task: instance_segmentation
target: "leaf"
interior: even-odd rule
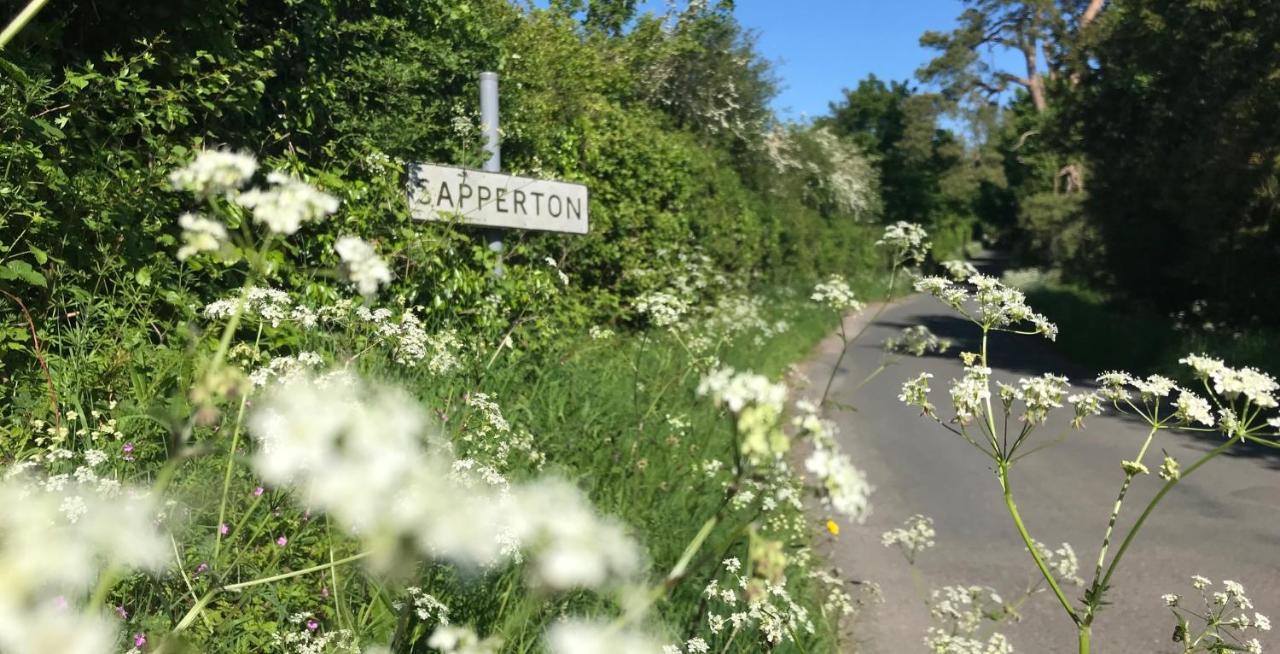
[[[25,87],[31,85],[31,80],[20,67],[0,56],[0,69],[12,79]]]
[[[39,265],[44,265],[49,259],[47,252],[33,245],[28,245],[29,250],[34,257]]]
[[[43,288],[47,286],[47,281],[43,274],[33,268],[30,264],[25,261],[19,260],[8,261],[4,268],[0,268],[0,279],[7,280],[21,280],[31,285]]]
[[[141,268],[136,272],[134,276],[137,283],[144,287],[150,287],[152,280],[149,268]]]

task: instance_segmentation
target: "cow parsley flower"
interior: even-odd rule
[[[821,483],[821,499],[824,504],[837,513],[857,523],[863,522],[870,513],[870,505],[869,498],[873,489],[863,472],[854,466],[850,458],[832,447],[816,443],[814,449],[805,461],[805,469],[814,475]]]
[[[952,380],[950,392],[957,419],[961,424],[967,424],[985,411],[985,403],[991,396],[989,384],[991,369],[987,367],[975,365],[970,365],[965,367],[965,375],[959,380]]]
[[[929,385],[929,379],[934,378],[931,373],[924,372],[905,382],[902,387],[902,391],[897,398],[909,406],[915,406],[920,408],[923,415],[932,415],[935,407],[928,401]]]
[[[1055,408],[1060,408],[1068,386],[1068,378],[1058,375],[1046,373],[1040,377],[1020,379],[1016,397],[1024,402],[1026,408],[1023,419],[1032,424],[1042,424],[1046,421],[1048,413]]]
[[[653,291],[637,297],[633,307],[640,313],[645,315],[654,326],[661,327],[670,327],[678,324],[691,308],[689,301],[673,293],[660,291]]]
[[[257,160],[251,155],[223,150],[202,150],[191,163],[170,173],[169,179],[175,190],[190,192],[198,196],[205,197],[234,192],[252,177],[257,168]]]
[[[950,277],[957,282],[963,282],[980,273],[975,266],[968,261],[960,260],[947,260],[940,263]]]
[[[809,299],[832,308],[834,311],[854,313],[861,311],[864,305],[856,299],[846,280],[842,276],[833,274],[826,280],[816,285]]]
[[[574,619],[556,623],[547,632],[547,649],[552,654],[600,654],[604,652],[611,654],[655,654],[661,651],[662,646],[660,642],[648,635],[631,629],[619,629],[608,623],[600,622],[591,622]]]
[[[898,336],[887,338],[884,342],[884,346],[887,351],[908,353],[919,357],[931,352],[940,354],[945,352],[953,345],[949,339],[940,338],[923,325],[915,325],[905,328]]]
[[[351,236],[342,236],[335,242],[334,249],[341,259],[341,271],[344,278],[355,286],[360,294],[368,298],[374,296],[380,287],[390,283],[391,279],[391,272],[386,263],[369,243],[357,237]]]
[[[220,250],[227,241],[228,237],[227,231],[221,223],[198,214],[184,213],[179,218],[179,224],[182,229],[183,244],[176,255],[179,260],[185,260],[192,256],[204,252],[215,252]]]
[[[1179,394],[1175,402],[1176,416],[1185,423],[1199,423],[1209,426],[1213,425],[1214,421],[1210,405],[1208,401],[1189,391],[1179,389]]]
[[[918,224],[902,221],[897,222],[886,226],[882,237],[876,241],[875,245],[884,247],[890,250],[896,263],[900,264],[909,262],[917,265],[923,262],[931,246],[927,231]]]
[[[481,640],[472,628],[465,626],[450,626],[447,621],[433,631],[426,644],[444,654],[497,654],[501,651],[502,639],[492,636]]]
[[[296,233],[303,223],[319,220],[337,211],[339,204],[338,199],[317,189],[309,184],[283,172],[276,171],[269,174],[267,178],[272,187],[265,190],[256,188],[240,194],[236,199],[237,203],[252,210],[253,219],[257,222],[266,225],[269,230],[275,233],[289,235]]]
[[[914,563],[919,553],[935,546],[936,532],[933,525],[933,519],[927,516],[917,514],[907,519],[902,527],[883,532],[881,542],[884,547],[898,547],[910,565]]]

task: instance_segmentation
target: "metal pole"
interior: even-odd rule
[[[484,150],[490,154],[482,167],[485,172],[501,172],[501,159],[499,133],[499,113],[498,74],[494,72],[481,72],[479,81],[481,125],[484,141]],[[482,233],[489,248],[499,256],[494,271],[495,276],[501,277],[503,273],[502,262],[503,244],[501,230],[487,229]]]

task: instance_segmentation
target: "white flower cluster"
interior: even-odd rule
[[[971,276],[966,282],[973,287],[972,293],[964,286],[942,277],[925,277],[917,280],[914,286],[917,291],[931,294],[983,328],[1023,333],[1017,327],[1023,323],[1030,323],[1031,329],[1028,333],[1038,333],[1054,341],[1059,329],[1044,316],[1032,310],[1026,303],[1025,294],[1000,282],[994,278],[980,274]],[[970,313],[970,305],[975,305],[976,313]]]
[[[972,263],[962,260],[946,260],[940,264],[952,280],[958,282],[963,282],[980,273]]]
[[[639,571],[640,551],[617,522],[597,516],[582,493],[566,482],[548,479],[497,489],[459,484],[450,473],[452,458],[446,447],[423,447],[430,426],[411,398],[398,389],[373,389],[343,372],[314,379],[295,379],[272,388],[250,417],[249,429],[260,445],[252,458],[253,469],[268,483],[293,488],[304,506],[330,514],[339,525],[374,546],[412,541],[423,554],[471,564],[490,565],[509,552],[514,542],[530,554],[530,569],[536,583],[557,589],[581,587],[598,588],[627,579]]]
[[[416,312],[411,308],[406,308],[396,320],[388,308],[371,309],[362,306],[355,309],[355,317],[372,326],[382,341],[392,347],[395,361],[403,366],[414,367],[424,363],[428,371],[436,375],[448,374],[459,370],[463,364],[462,356],[463,344],[456,331],[446,330],[432,334],[427,332]]]
[[[225,226],[221,223],[201,215],[187,212],[182,214],[179,218],[179,225],[182,230],[183,245],[176,254],[177,258],[184,261],[190,257],[205,252],[215,252],[220,250],[228,240],[228,235]]]
[[[709,396],[716,406],[726,408],[736,416],[740,452],[752,463],[759,464],[779,459],[790,449],[790,442],[780,425],[787,392],[785,385],[772,382],[766,377],[748,372],[738,372],[728,366],[712,371],[701,379],[697,389],[698,396]]]
[[[286,292],[277,289],[258,287],[250,287],[244,290],[243,300],[239,297],[228,298],[215,301],[202,308],[205,316],[212,319],[228,319],[239,310],[243,301],[243,309],[242,318],[254,318],[269,323],[274,327],[279,327],[281,323],[295,316],[292,300]]]
[[[356,287],[359,293],[366,298],[374,297],[380,287],[390,283],[391,279],[391,272],[385,261],[379,257],[373,246],[358,237],[350,236],[342,236],[335,242],[334,249],[341,261],[340,271],[345,279]]]
[[[1184,644],[1184,652],[1222,652],[1235,651],[1259,654],[1263,651],[1261,643],[1256,637],[1245,640],[1251,631],[1270,631],[1272,627],[1269,617],[1255,611],[1252,601],[1248,598],[1242,585],[1236,581],[1224,580],[1222,591],[1210,591],[1213,582],[1203,576],[1193,575],[1192,586],[1200,593],[1203,609],[1191,609],[1183,606],[1183,597],[1175,594],[1166,594],[1161,597],[1164,604],[1170,608],[1177,620],[1174,639]]]
[[[450,625],[449,617],[450,609],[435,597],[416,586],[410,586],[406,591],[412,604],[415,615],[422,621],[434,621],[442,625]]]
[[[509,470],[519,461],[539,469],[545,460],[545,455],[537,449],[532,435],[526,430],[513,428],[503,416],[499,406],[489,395],[482,393],[468,393],[464,402],[471,411],[459,433],[458,444],[464,455],[478,458],[502,470]]]
[[[1160,375],[1151,375],[1145,378],[1139,378],[1124,372],[1112,371],[1104,373],[1097,378],[1099,389],[1097,393],[1101,398],[1114,403],[1132,403],[1130,389],[1136,391],[1140,402],[1145,405],[1147,414],[1153,414],[1155,408],[1176,391],[1178,394],[1173,404],[1176,418],[1185,425],[1197,423],[1212,427],[1215,423],[1209,402],[1190,391],[1177,386],[1173,380]]]
[[[952,343],[949,339],[941,338],[936,335],[924,325],[915,325],[906,328],[897,336],[887,338],[883,345],[887,351],[907,353],[919,357],[931,352],[940,354],[944,353],[952,347]]]
[[[312,613],[303,612],[290,615],[288,622],[295,627],[290,631],[272,634],[272,641],[278,651],[294,654],[361,654],[358,640],[350,630],[343,629],[335,630],[320,630]]]
[[[902,391],[898,396],[898,400],[909,406],[919,407],[923,415],[934,415],[934,407],[927,398],[930,391],[929,380],[935,376],[928,372],[923,372],[908,380],[902,385]]]
[[[267,189],[254,188],[240,194],[234,199],[238,204],[252,210],[253,220],[264,225],[271,231],[278,234],[289,235],[296,233],[303,223],[319,220],[337,211],[339,204],[338,199],[287,173],[275,171],[266,176],[271,187]]]
[[[501,650],[502,640],[494,635],[481,640],[472,628],[464,626],[453,626],[445,623],[433,631],[426,644],[443,654],[498,654]]]
[[[964,376],[959,380],[952,380],[950,393],[957,420],[962,426],[969,423],[979,416],[985,413],[987,400],[991,398],[990,385],[990,377],[992,370],[988,367],[966,362]]]
[[[1039,425],[1045,422],[1049,413],[1053,409],[1062,407],[1062,402],[1068,389],[1067,377],[1046,373],[1039,377],[1019,379],[1017,387],[1000,384],[1000,396],[1007,410],[1014,400],[1023,402],[1025,409],[1022,417],[1028,424]]]
[[[773,646],[789,641],[802,630],[807,633],[814,633],[815,628],[807,610],[792,599],[783,579],[775,583],[746,575],[736,575],[742,564],[734,558],[726,560],[723,564],[729,576],[725,584],[713,578],[702,592],[707,600],[717,604],[708,613],[708,628],[712,634],[721,634],[727,629],[740,631],[753,626],[759,629],[765,641]]]
[[[946,586],[932,592],[929,604],[931,616],[944,627],[930,627],[924,641],[929,651],[935,654],[1012,654],[1013,647],[1002,634],[992,633],[984,642],[977,635],[986,620],[997,621],[1005,614],[1003,600],[992,588],[980,586]]]
[[[208,197],[236,192],[253,176],[258,166],[256,159],[252,155],[224,150],[202,150],[191,163],[170,173],[169,179],[175,190],[190,192],[200,197]]]
[[[1052,549],[1043,543],[1033,540],[1037,552],[1048,567],[1054,574],[1056,578],[1078,586],[1083,586],[1085,582],[1079,575],[1079,564],[1078,559],[1071,545],[1065,542],[1056,549]]]
[[[824,281],[816,284],[809,299],[827,306],[838,312],[847,313],[855,313],[861,311],[865,305],[856,299],[854,294],[844,277],[840,275],[834,274]]]
[[[895,264],[911,263],[917,265],[924,261],[932,245],[929,241],[927,231],[919,224],[903,221],[899,221],[891,225],[887,225],[881,238],[874,245],[886,247],[891,251]]]
[[[799,402],[795,405],[799,413],[793,420],[799,436],[808,437],[811,442],[812,450],[805,460],[804,467],[819,483],[818,496],[825,507],[853,522],[862,523],[871,513],[870,496],[874,490],[863,471],[854,466],[849,456],[842,451],[835,439],[837,428],[834,423],[819,417],[817,407],[808,402]]]
[[[30,465],[8,470],[0,487],[0,549],[0,640],[0,651],[22,654],[44,654],[50,652],[111,652],[116,644],[116,626],[99,613],[97,606],[68,606],[68,598],[86,598],[107,568],[159,570],[168,557],[167,541],[156,529],[155,507],[144,492],[108,484],[106,493],[97,481],[80,481],[67,475],[46,478],[28,472]]]
[[[658,327],[671,327],[679,324],[681,320],[691,309],[689,301],[677,294],[664,291],[652,291],[637,297],[633,305],[636,311],[646,316],[651,324]]]
[[[298,375],[306,375],[311,371],[324,365],[325,361],[321,356],[313,352],[304,351],[294,355],[275,357],[266,365],[250,373],[249,380],[255,387],[262,388],[274,381],[281,382],[287,381]]]
[[[558,622],[548,630],[546,647],[549,654],[600,654],[606,652],[610,654],[658,654],[662,649],[661,642],[649,635],[634,629],[620,629],[607,622],[588,621],[575,619]]]
[[[1250,367],[1232,368],[1225,365],[1221,360],[1203,355],[1189,355],[1179,361],[1191,367],[1200,380],[1212,383],[1213,392],[1233,402],[1242,395],[1255,406],[1267,409],[1277,407],[1276,391],[1280,387],[1274,377]]]
[[[936,533],[933,524],[933,519],[927,516],[917,514],[907,519],[902,527],[896,528],[882,533],[882,545],[886,547],[898,547],[910,565],[914,564],[919,553],[936,545],[935,539]]]

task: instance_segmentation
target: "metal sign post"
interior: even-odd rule
[[[501,155],[499,133],[499,112],[498,75],[494,72],[481,72],[479,81],[481,126],[484,140],[484,148],[490,155],[483,165],[483,171],[496,173],[501,171]],[[502,258],[503,250],[503,243],[500,230],[486,229],[483,233],[489,249],[497,254],[498,260],[494,269],[494,275],[500,278],[503,274]]]

